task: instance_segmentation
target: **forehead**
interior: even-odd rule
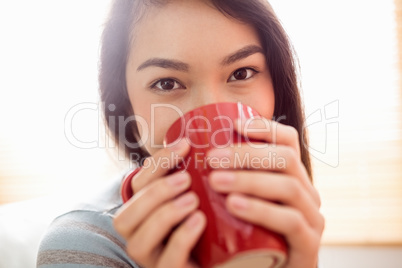
[[[164,4],[151,6],[147,8],[141,19],[134,28],[130,54],[134,55],[136,59],[148,57],[182,57],[191,58],[196,53],[203,56],[204,53],[221,54],[227,51],[236,50],[248,45],[260,45],[259,39],[256,30],[249,25],[226,15],[217,10],[209,1],[195,0],[174,0]]]

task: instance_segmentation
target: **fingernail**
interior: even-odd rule
[[[188,142],[187,142],[186,138],[183,138],[179,141],[175,141],[167,145],[167,149],[168,148],[173,151],[179,151],[187,146],[188,146]]]
[[[230,158],[231,154],[231,148],[215,148],[208,151],[207,156],[209,157],[226,158]]]
[[[218,185],[219,186],[228,186],[232,185],[235,179],[234,173],[233,172],[223,171],[216,171],[211,173],[210,178],[213,183]]]
[[[188,193],[184,195],[175,200],[174,203],[177,207],[185,207],[191,205],[196,201],[196,197],[194,193]]]
[[[183,172],[177,172],[171,175],[166,179],[168,183],[169,184],[173,186],[178,186],[187,183],[189,180],[189,175],[187,172],[181,173]]]
[[[193,230],[193,228],[200,224],[202,220],[202,215],[200,213],[196,213],[192,215],[186,222],[186,226],[190,228],[190,230]]]
[[[246,198],[236,195],[232,195],[234,196],[230,196],[228,202],[232,204],[235,208],[243,210],[248,208],[249,204],[249,202]]]

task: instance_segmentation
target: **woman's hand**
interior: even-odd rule
[[[126,251],[131,258],[144,268],[163,267],[167,264],[171,267],[184,268],[197,267],[190,259],[190,252],[198,240],[206,224],[206,220],[204,214],[197,210],[199,201],[195,193],[191,192],[183,193],[190,187],[191,179],[188,173],[177,172],[170,175],[166,175],[172,167],[180,162],[189,151],[189,146],[184,139],[177,146],[161,149],[151,157],[146,159],[142,168],[133,178],[132,187],[135,194],[119,211],[114,220],[115,229],[126,241]]]
[[[245,142],[241,147],[235,146],[228,148],[211,150],[208,155],[208,159],[215,159],[209,163],[216,170],[211,173],[210,178],[211,187],[218,192],[227,193],[227,208],[234,216],[261,226],[281,234],[285,236],[289,247],[288,252],[288,260],[285,267],[290,268],[302,267],[309,268],[317,267],[318,252],[322,233],[324,228],[324,217],[319,213],[320,201],[318,193],[312,185],[306,170],[300,158],[300,148],[297,132],[294,128],[261,118],[253,120],[251,124],[246,124],[246,129],[244,121],[240,128],[236,123],[237,131],[247,138],[261,140],[267,143]],[[226,158],[225,163],[231,163],[224,167],[216,160]],[[224,170],[228,167],[232,170]]]

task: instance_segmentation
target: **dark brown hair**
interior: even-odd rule
[[[134,114],[127,93],[125,73],[133,29],[136,23],[141,17],[147,6],[155,4],[159,5],[168,0],[113,0],[110,13],[105,25],[102,38],[101,48],[99,78],[100,93],[104,112],[105,120],[111,134],[117,144],[125,150],[126,155],[135,154],[140,155],[142,159],[150,155],[146,150],[138,146],[138,130],[134,120],[128,120]],[[274,120],[281,118],[281,123],[294,127],[298,131],[301,150],[301,158],[311,178],[312,176],[310,157],[308,151],[308,140],[304,126],[304,113],[300,95],[297,77],[297,66],[294,51],[289,39],[271,6],[264,0],[208,0],[222,13],[250,25],[256,29],[263,47],[273,83],[275,98]],[[111,118],[121,118],[120,123],[125,119],[127,123],[123,129],[116,120],[107,120]]]

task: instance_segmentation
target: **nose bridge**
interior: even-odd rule
[[[211,83],[209,84],[205,84],[199,85],[194,88],[193,89],[194,94],[193,95],[193,101],[194,103],[197,107],[213,103],[221,102],[223,101],[223,97],[222,90],[220,90],[218,86]]]

